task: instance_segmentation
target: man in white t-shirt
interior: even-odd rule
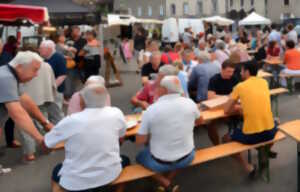
[[[121,174],[122,166],[129,165],[129,160],[120,157],[120,150],[119,141],[125,136],[126,130],[126,124],[124,114],[117,108],[106,106],[107,91],[102,85],[92,84],[84,88],[81,92],[82,103],[84,110],[67,117],[60,122],[49,133],[45,135],[45,139],[44,143],[47,148],[53,148],[62,141],[65,145],[65,159],[63,163],[58,165],[54,168],[52,177],[53,183],[53,191],[59,191],[62,189],[69,191],[94,191],[106,188],[108,184],[115,180]]]
[[[193,161],[195,153],[194,148],[194,142],[193,131],[195,124],[201,123],[200,113],[196,104],[190,99],[181,96],[182,90],[180,83],[180,81],[177,76],[165,76],[162,80],[158,89],[157,90],[160,96],[157,102],[147,108],[143,115],[141,126],[136,137],[136,144],[145,144],[149,143],[149,147],[144,147],[146,148],[137,155],[137,162],[149,169],[158,173],[170,172],[166,177],[160,174],[153,177],[155,178],[166,192],[174,192],[178,190],[178,186],[172,185],[172,179],[175,175],[175,170],[188,166]]]

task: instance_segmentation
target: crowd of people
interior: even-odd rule
[[[269,86],[267,81],[257,76],[258,70],[262,68],[263,59],[281,58],[283,60],[282,73],[300,74],[300,52],[298,48],[298,35],[290,23],[281,33],[274,24],[262,31],[259,27],[252,31],[241,28],[237,35],[232,35],[226,27],[215,35],[208,33],[193,34],[190,28],[186,28],[181,40],[173,44],[165,44],[163,52],[159,41],[145,38],[140,28],[136,33],[134,48],[141,76],[140,80],[141,88],[131,99],[135,114],[143,112],[140,129],[135,137],[129,140],[144,147],[136,157],[136,162],[157,173],[153,178],[159,182],[159,191],[176,192],[180,188],[173,181],[178,169],[188,166],[195,158],[194,128],[203,123],[201,102],[223,96],[230,96],[224,108],[225,112],[233,115],[220,122],[229,126],[229,132],[220,139],[217,127],[220,121],[211,121],[206,126],[210,140],[215,146],[223,142],[236,141],[246,144],[255,144],[273,139],[277,131],[277,126],[272,113]],[[18,41],[11,36],[3,47],[0,41],[0,90],[0,127],[5,128],[7,147],[21,147],[12,134],[14,125],[20,130],[24,161],[35,161],[36,144],[47,150],[52,150],[63,141],[65,150],[65,160],[53,169],[52,180],[53,191],[100,191],[110,187],[110,183],[117,179],[124,167],[130,164],[129,157],[120,154],[120,146],[125,138],[127,126],[125,117],[121,110],[112,106],[109,92],[105,86],[105,80],[99,75],[100,61],[100,46],[94,31],[88,31],[83,38],[78,27],[73,27],[69,39],[63,31],[56,36],[55,41],[49,40],[42,41],[37,52],[18,50]],[[252,179],[256,177],[256,166],[247,162],[242,154],[236,154],[235,157]],[[74,77],[82,80],[84,87],[80,90],[75,90]],[[68,106],[66,117],[62,109],[65,99]],[[116,191],[121,192],[125,185],[118,185]],[[276,152],[270,150],[269,157],[276,157]],[[254,57],[248,54],[249,49],[255,50]]]

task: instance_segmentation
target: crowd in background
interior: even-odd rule
[[[168,175],[158,174],[153,177],[160,183],[161,191],[176,192],[179,187],[172,182],[177,169],[188,166],[195,158],[195,151],[193,129],[202,123],[202,117],[199,108],[201,102],[221,96],[231,95],[224,111],[238,113],[244,118],[229,118],[227,125],[234,128],[222,138],[224,142],[233,140],[248,144],[253,144],[273,139],[277,130],[271,108],[268,82],[257,76],[258,70],[263,68],[263,60],[277,58],[282,60],[282,73],[293,74],[300,74],[300,56],[298,36],[293,26],[290,24],[280,32],[276,25],[248,30],[241,27],[236,35],[231,33],[227,27],[219,27],[214,35],[209,28],[196,35],[187,27],[178,42],[160,42],[154,34],[152,39],[148,39],[145,29],[138,27],[133,40],[133,51],[130,47],[129,39],[123,39],[122,46],[126,59],[137,58],[141,89],[131,98],[135,114],[144,111],[140,128],[136,137],[131,140],[146,147],[137,155],[137,162],[150,169],[159,173],[169,171]],[[120,154],[120,145],[124,140],[127,126],[124,115],[117,107],[112,107],[105,80],[98,74],[101,66],[100,44],[94,31],[88,31],[83,35],[78,27],[73,27],[71,31],[61,31],[51,40],[43,40],[35,54],[33,50],[18,50],[18,41],[12,35],[4,45],[0,44],[0,89],[4,90],[0,94],[0,115],[0,127],[4,127],[8,147],[20,147],[13,134],[15,125],[21,130],[22,147],[25,161],[35,161],[36,143],[46,149],[55,147],[63,141],[65,145],[65,161],[54,168],[52,176],[54,192],[64,189],[71,191],[96,191],[105,188],[118,177],[123,167],[128,165],[130,161],[126,156]],[[221,143],[215,122],[211,122],[208,127],[208,135],[214,145]],[[235,156],[243,166],[252,179],[256,172],[256,166],[246,162],[242,155]],[[80,91],[74,82],[79,79],[84,85]],[[64,117],[63,104],[68,105],[67,110],[68,116]],[[248,50],[254,50],[253,57],[248,54]],[[258,103],[261,110],[252,109]],[[118,191],[122,191],[124,186],[118,186]],[[242,129],[234,123],[243,124]],[[272,150],[269,155],[277,156]],[[282,81],[283,87],[287,84]]]

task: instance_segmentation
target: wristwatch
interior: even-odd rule
[[[44,127],[48,125],[49,123],[50,125],[50,122],[47,118],[45,123],[42,123],[43,128]]]

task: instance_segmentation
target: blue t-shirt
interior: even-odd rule
[[[58,78],[59,76],[66,75],[67,71],[66,64],[66,60],[63,55],[57,52],[56,52],[45,62],[48,62],[52,68],[54,72],[55,78]],[[64,83],[62,83],[58,88],[58,92],[63,93],[65,88]]]

